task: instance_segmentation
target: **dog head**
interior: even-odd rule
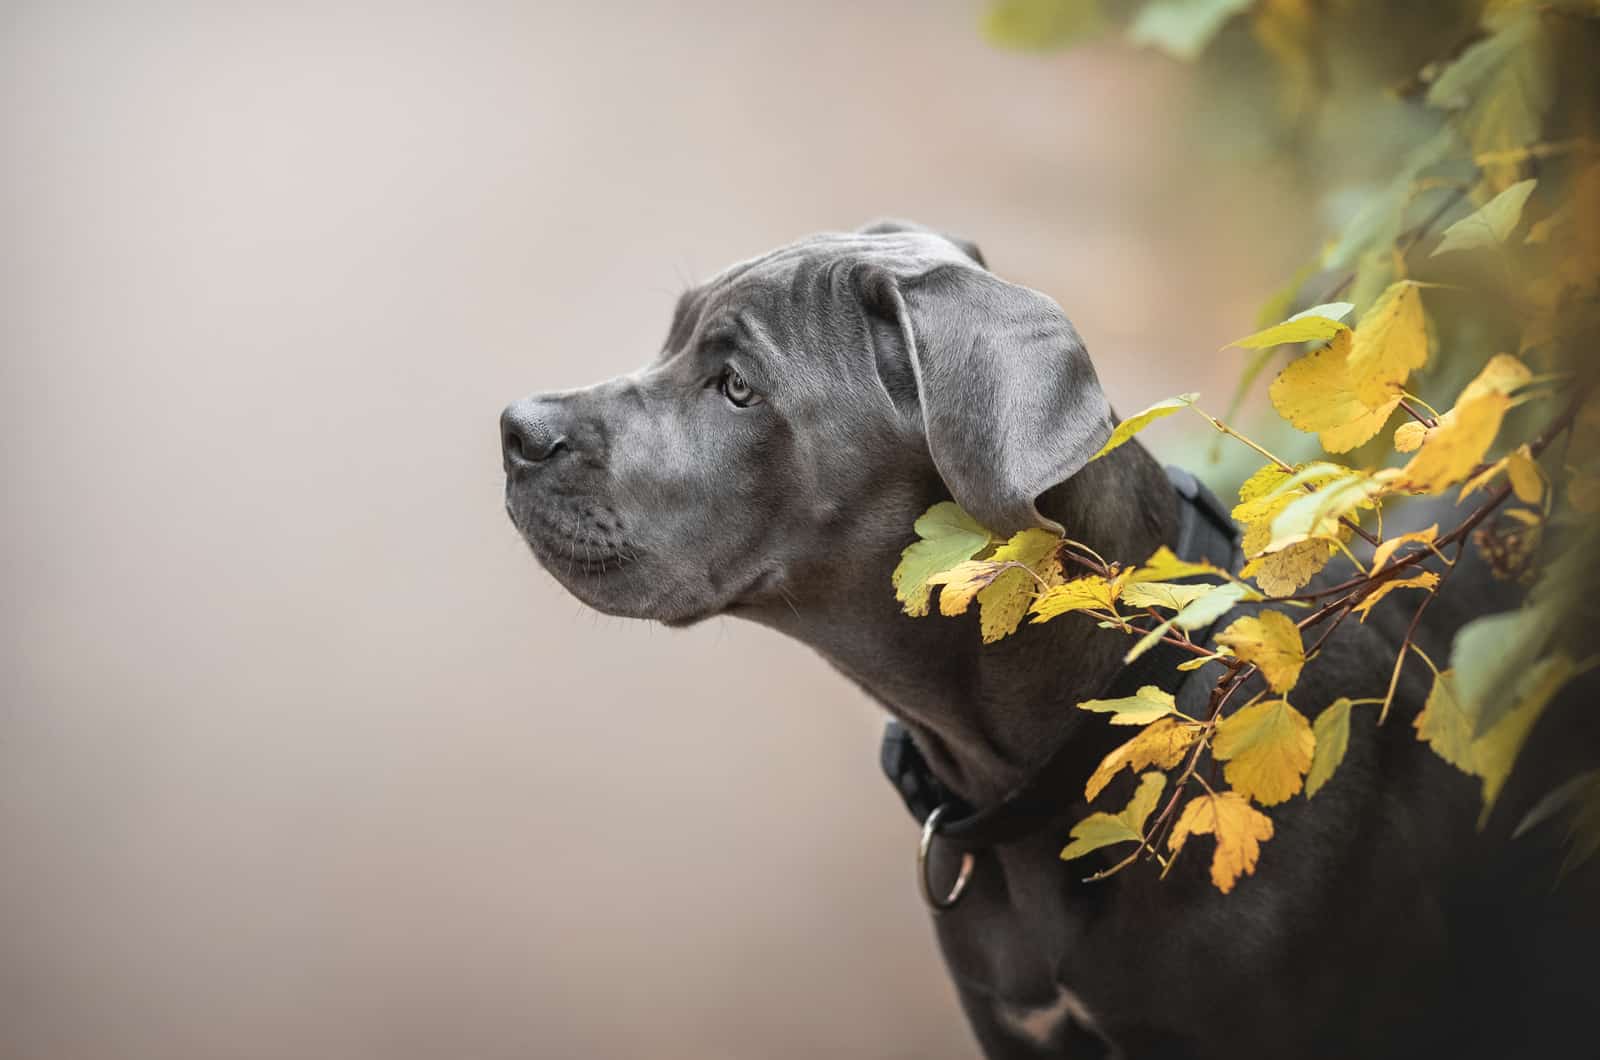
[[[1081,340],[1053,300],[988,273],[976,248],[912,225],[885,222],[853,234],[820,234],[733,267],[680,298],[662,351],[653,363],[631,374],[578,390],[538,395],[512,403],[500,417],[508,514],[544,566],[582,601],[607,613],[685,624],[731,609],[782,606],[807,584],[826,584],[843,556],[891,557],[905,545],[913,519],[946,495],[999,534],[1053,523],[1038,512],[1036,498],[1080,468],[1108,437],[1113,418]]]

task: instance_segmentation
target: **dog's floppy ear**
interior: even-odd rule
[[[857,231],[866,235],[911,232],[935,235],[952,244],[979,266],[987,268],[987,264],[978,246],[973,242],[964,238],[935,230],[913,222],[890,218],[877,220],[862,227]]]
[[[1081,339],[1057,304],[1047,297],[967,264],[940,264],[915,277],[901,278],[886,269],[868,269],[862,293],[869,313],[896,321],[915,385],[924,431],[934,464],[956,502],[987,528],[1006,535],[1035,526],[1062,532],[1061,526],[1040,513],[1034,503],[1043,492],[1075,474],[1111,435],[1113,415]]]

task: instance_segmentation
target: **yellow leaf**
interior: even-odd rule
[[[1314,578],[1337,552],[1337,546],[1324,540],[1308,540],[1291,545],[1281,550],[1252,559],[1241,571],[1241,576],[1254,578],[1262,591],[1271,596],[1291,595]]]
[[[1368,408],[1377,408],[1398,397],[1410,372],[1425,365],[1429,356],[1426,322],[1418,286],[1414,281],[1403,280],[1389,286],[1361,319],[1355,331],[1347,363],[1356,396]]]
[[[1530,447],[1524,444],[1507,456],[1506,468],[1514,492],[1518,499],[1527,504],[1536,505],[1543,499],[1545,485],[1544,476],[1537,463],[1532,456]]]
[[[1508,461],[1503,458],[1490,464],[1463,484],[1457,498],[1457,503],[1486,485],[1506,469]]]
[[[1315,307],[1290,317],[1281,323],[1257,332],[1228,344],[1232,347],[1249,348],[1266,348],[1282,344],[1325,340],[1350,329],[1338,319],[1354,308],[1348,303],[1332,303]]]
[[[1190,406],[1199,397],[1198,393],[1190,393],[1158,402],[1118,424],[1105,444],[1089,459],[1094,460],[1117,448],[1151,423]]]
[[[1122,588],[1120,601],[1130,607],[1139,608],[1157,607],[1178,611],[1198,598],[1211,592],[1217,586],[1212,583],[1190,584],[1179,584],[1167,582],[1140,582],[1134,581]]]
[[[939,598],[939,612],[947,617],[964,613],[980,589],[989,585],[1005,569],[1001,564],[985,560],[967,560],[949,569],[930,575],[925,583],[929,586],[942,586]]]
[[[1383,568],[1402,545],[1409,542],[1414,542],[1429,546],[1436,540],[1438,531],[1437,524],[1433,524],[1423,530],[1403,534],[1387,539],[1377,546],[1372,557],[1371,570],[1377,571]]]
[[[1427,433],[1428,429],[1424,424],[1415,420],[1408,420],[1396,428],[1393,437],[1393,444],[1397,452],[1404,453],[1414,452],[1422,445]]]
[[[1350,730],[1350,713],[1353,705],[1351,699],[1340,697],[1318,714],[1313,726],[1315,744],[1312,762],[1305,779],[1305,793],[1307,798],[1314,796],[1331,777],[1343,760],[1348,747]]]
[[[1510,404],[1510,394],[1532,378],[1532,373],[1519,359],[1505,354],[1496,354],[1484,367],[1477,376],[1462,392],[1455,407],[1441,417],[1438,426],[1428,431],[1420,449],[1404,469],[1402,488],[1420,492],[1436,492],[1464,478],[1481,462],[1498,433],[1501,422]]]
[[[1163,769],[1174,767],[1199,736],[1202,727],[1174,717],[1167,717],[1156,721],[1105,757],[1086,783],[1085,794],[1087,800],[1092,801],[1125,765],[1137,772],[1151,766]]]
[[[1463,391],[1458,403],[1489,393],[1509,395],[1532,380],[1532,372],[1522,361],[1511,355],[1502,353],[1493,356],[1475,378]]]
[[[992,643],[1014,632],[1034,600],[1039,584],[1028,570],[1010,568],[1000,573],[986,586],[976,591],[980,610],[980,629],[983,643]],[[1053,554],[1062,541],[1058,536],[1042,529],[1027,529],[1019,532],[993,552],[989,560],[995,563],[1017,562],[1032,570],[1053,561]]]
[[[1462,706],[1454,685],[1454,670],[1446,669],[1437,674],[1423,708],[1412,721],[1419,739],[1427,742],[1441,758],[1465,772],[1477,774],[1476,758],[1472,749],[1473,737],[1473,722]]]
[[[1257,617],[1246,617],[1236,620],[1216,638],[1219,643],[1231,648],[1237,657],[1246,662],[1255,664],[1274,691],[1288,692],[1295,684],[1305,660],[1302,637],[1299,629],[1291,619],[1280,611],[1266,610]]]
[[[1168,846],[1175,855],[1190,835],[1212,834],[1217,842],[1211,865],[1211,881],[1223,893],[1229,893],[1241,875],[1253,874],[1259,858],[1259,843],[1271,839],[1274,831],[1271,819],[1251,806],[1246,798],[1233,791],[1197,796],[1188,802],[1176,822]]]
[[[1165,786],[1166,778],[1162,773],[1153,771],[1141,776],[1137,788],[1128,805],[1116,815],[1100,812],[1091,814],[1073,827],[1070,834],[1072,840],[1060,853],[1062,860],[1074,859],[1106,846],[1121,842],[1142,840],[1145,823],[1156,805]]]
[[[903,550],[901,561],[892,574],[892,585],[907,614],[920,617],[928,614],[930,595],[928,577],[971,558],[990,543],[990,533],[953,502],[948,501],[933,505],[913,525],[920,539]]]
[[[1145,725],[1158,719],[1175,713],[1175,701],[1172,695],[1153,685],[1146,685],[1139,688],[1135,695],[1116,699],[1093,699],[1080,702],[1077,708],[1088,711],[1111,714],[1110,723],[1116,725]]]
[[[1227,763],[1224,774],[1235,791],[1266,806],[1282,803],[1299,791],[1314,754],[1315,740],[1310,722],[1284,698],[1248,706],[1217,723],[1212,745],[1214,757]]]
[[[1324,448],[1333,453],[1345,452],[1362,444],[1380,431],[1398,403],[1398,396],[1373,409],[1360,399],[1349,363],[1353,337],[1348,330],[1335,335],[1329,345],[1297,359],[1284,368],[1268,389],[1273,406],[1293,425],[1304,431],[1317,432]]]
[[[1437,492],[1465,478],[1482,460],[1494,441],[1510,400],[1505,394],[1487,393],[1461,403],[1441,418],[1439,426],[1429,432],[1421,448],[1404,469],[1403,488],[1426,493]]]
[[[1346,538],[1349,534],[1340,523],[1346,516],[1360,508],[1373,508],[1375,500],[1388,490],[1388,477],[1381,471],[1372,477],[1358,472],[1296,497],[1273,517],[1270,528],[1270,540],[1260,551],[1271,552],[1310,538]]]
[[[1165,581],[1198,575],[1226,575],[1223,570],[1211,563],[1185,561],[1176,556],[1169,547],[1163,545],[1141,566],[1129,573],[1129,581],[1136,582]]]
[[[1043,622],[1068,612],[1086,610],[1115,611],[1114,602],[1119,586],[1098,575],[1089,575],[1074,579],[1053,587],[1040,594],[1032,603],[1033,622]]]
[[[1425,571],[1405,578],[1392,578],[1381,583],[1352,610],[1360,614],[1363,622],[1374,606],[1391,592],[1406,588],[1420,588],[1431,592],[1438,586],[1439,578],[1437,574]]]

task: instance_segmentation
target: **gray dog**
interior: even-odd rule
[[[1082,780],[1121,737],[1070,705],[1126,682],[1123,638],[1080,620],[1029,626],[998,644],[981,646],[974,618],[913,620],[902,614],[889,580],[920,512],[950,497],[994,532],[1055,528],[1119,561],[1141,561],[1163,544],[1194,551],[1194,511],[1210,508],[1184,476],[1171,477],[1135,442],[1091,463],[1116,421],[1080,338],[1053,300],[991,274],[974,246],[911,225],[886,223],[852,234],[821,234],[733,267],[680,299],[660,357],[636,373],[576,391],[541,395],[513,403],[501,417],[508,514],[544,566],[579,599],[604,612],[682,625],[729,613],[770,625],[809,645],[899,719],[910,739],[891,743],[890,770],[912,810],[1023,807],[991,829],[928,829],[935,905],[960,873],[966,893],[934,920],[946,960],[979,1041],[989,1057],[1527,1056],[1563,1039],[1591,995],[1566,942],[1595,945],[1595,925],[1550,893],[1553,874],[1510,861],[1503,823],[1475,832],[1476,783],[1437,760],[1404,724],[1356,724],[1346,763],[1314,801],[1296,799],[1272,812],[1279,829],[1259,872],[1224,897],[1205,880],[1204,858],[1180,859],[1165,882],[1139,866],[1098,883],[1080,882],[1092,869],[1058,859],[1067,830],[1087,813]],[[1375,622],[1344,625],[1302,677],[1298,694],[1309,704],[1384,693],[1396,640]],[[1437,657],[1447,652],[1453,602],[1441,598],[1422,643]],[[1401,687],[1399,717],[1410,718],[1427,691],[1412,675]],[[1232,541],[1214,529],[1199,536],[1224,563]],[[1134,782],[1126,772],[1105,804],[1121,806]],[[1528,804],[1514,777],[1501,805]],[[1179,699],[1204,693],[1204,680],[1186,682]],[[1523,839],[1518,852],[1549,852]]]

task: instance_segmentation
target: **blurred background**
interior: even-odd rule
[[[514,397],[626,372],[654,355],[684,285],[802,234],[896,214],[975,238],[997,272],[1056,296],[1086,338],[1114,404],[1125,412],[1186,389],[1225,398],[1238,364],[1212,352],[1254,326],[1257,307],[1314,245],[1293,172],[1198,144],[1182,66],[1112,42],[1045,57],[998,51],[979,34],[980,7],[958,0],[846,3],[189,4],[157,2],[0,5],[3,170],[4,634],[0,684],[0,1055],[7,1060],[516,1057],[974,1057],[912,882],[913,824],[877,771],[878,709],[801,646],[728,619],[681,632],[589,614],[538,569],[502,513],[496,415]],[[1198,460],[1173,419],[1148,434],[1170,459]]]

